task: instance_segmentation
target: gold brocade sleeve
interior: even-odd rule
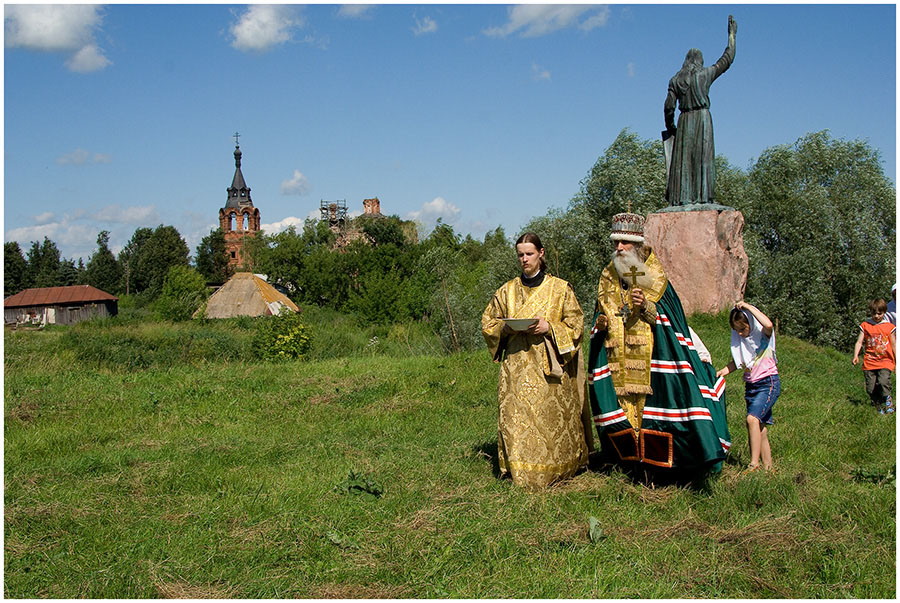
[[[571,353],[580,347],[584,329],[583,325],[584,317],[583,312],[576,298],[571,284],[565,282],[565,289],[562,295],[559,316],[553,316],[548,321],[550,325],[550,334],[561,358]]]
[[[494,295],[485,310],[482,316],[482,333],[494,361],[499,363],[502,358],[505,347],[507,337],[502,333],[504,324],[501,318],[507,317],[506,286],[499,288]]]
[[[651,326],[655,325],[658,314],[657,306],[654,302],[647,299],[644,304],[644,306],[641,310],[641,319]]]

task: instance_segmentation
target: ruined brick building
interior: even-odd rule
[[[219,219],[220,227],[224,234],[226,249],[229,259],[229,266],[242,266],[249,269],[249,258],[245,258],[244,249],[245,238],[256,236],[260,228],[260,213],[251,200],[250,189],[246,184],[241,169],[241,160],[242,154],[238,142],[239,134],[235,134],[236,144],[234,153],[235,163],[235,172],[231,186],[227,190],[227,200],[225,206],[219,210]]]

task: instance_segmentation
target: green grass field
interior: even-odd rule
[[[895,418],[879,415],[868,405],[860,369],[851,366],[849,356],[782,336],[778,348],[783,387],[770,436],[777,472],[744,474],[747,456],[741,376],[728,377],[727,403],[734,448],[720,475],[698,488],[643,485],[617,471],[591,470],[543,493],[528,493],[496,476],[496,383],[498,370],[484,350],[453,355],[396,327],[372,344],[373,333],[361,333],[356,352],[342,358],[333,350],[306,362],[268,364],[247,360],[224,329],[194,324],[148,327],[131,324],[90,339],[90,330],[5,333],[4,596],[11,598],[147,598],[152,597],[239,598],[521,598],[895,598],[896,544]],[[690,319],[720,367],[727,361],[728,321],[723,316]],[[332,322],[317,327],[319,350],[331,340]],[[118,355],[133,359],[122,365],[100,348],[120,344]],[[122,342],[127,335],[148,349],[142,357]],[[194,352],[179,354],[171,341],[191,340]],[[599,519],[600,537],[589,537],[589,518]],[[91,362],[85,350],[91,347],[106,360]],[[364,479],[348,481],[351,470]]]

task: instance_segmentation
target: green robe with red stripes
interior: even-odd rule
[[[604,313],[609,321],[622,321],[627,318],[610,311],[610,303],[622,295],[621,281],[611,263],[603,273],[590,341],[588,381],[591,408],[601,450],[606,460],[614,462],[636,462],[658,467],[704,471],[718,471],[731,445],[725,410],[725,380],[717,377],[713,366],[700,360],[691,337],[680,300],[660,269],[657,295],[647,296],[656,304],[656,321],[648,329],[653,338],[649,364],[649,384],[638,429],[629,422],[617,396],[614,378],[620,384],[619,391],[623,391],[623,376],[618,371],[628,371],[623,362],[609,361],[608,348],[614,347],[610,333],[622,332],[622,324],[610,325],[615,328],[597,330],[598,314]]]

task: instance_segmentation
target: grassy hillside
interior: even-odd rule
[[[747,458],[741,377],[729,376],[727,402],[734,451],[720,476],[701,488],[647,487],[615,471],[589,471],[543,493],[529,494],[496,476],[496,368],[485,351],[452,355],[383,355],[377,346],[422,353],[429,347],[393,330],[353,356],[283,364],[260,364],[230,353],[208,363],[209,355],[169,352],[129,366],[103,361],[85,371],[86,358],[64,329],[5,335],[5,597],[375,598],[388,597],[677,597],[893,598],[895,594],[895,421],[868,407],[861,372],[847,356],[785,337],[777,343],[783,387],[770,436],[777,473],[742,474]],[[691,319],[720,367],[727,361],[728,324],[723,316]],[[180,340],[215,348],[200,325],[179,326]],[[130,329],[149,350],[162,331]],[[597,518],[603,535],[594,542],[587,533],[590,517]],[[241,345],[221,339],[219,350],[238,350]]]

